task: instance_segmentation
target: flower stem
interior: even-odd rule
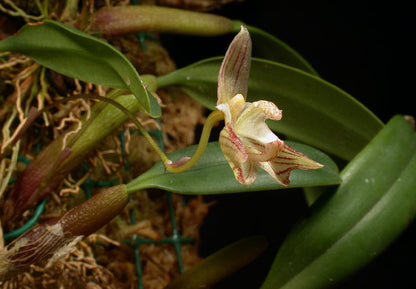
[[[196,163],[200,158],[205,150],[209,139],[210,133],[214,125],[215,125],[220,121],[224,119],[224,115],[220,110],[215,110],[207,118],[203,128],[198,146],[195,152],[191,158],[187,159],[187,161],[183,163],[183,159],[178,160],[175,164],[170,161],[164,163],[166,168],[169,172],[176,173],[184,172],[196,164]]]

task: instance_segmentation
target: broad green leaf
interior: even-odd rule
[[[244,25],[250,33],[252,39],[253,45],[253,54],[255,57],[274,61],[291,66],[312,74],[318,76],[318,74],[312,66],[297,52],[285,43],[274,36],[256,27],[245,24],[239,21],[234,21],[234,29],[237,34],[239,30],[240,25]]]
[[[332,287],[349,275],[358,270],[377,256],[398,237],[416,215],[416,134],[402,116],[395,116],[385,127],[341,172],[342,182],[336,191],[320,198],[312,208],[312,214],[296,225],[289,234],[278,252],[271,269],[261,289],[277,288],[292,289],[319,289]]]
[[[42,65],[70,77],[89,82],[104,85],[112,88],[125,89],[130,91],[135,95],[143,109],[148,113],[150,109],[149,97],[144,87],[141,79],[134,67],[123,54],[110,45],[94,37],[75,29],[55,21],[47,20],[37,24],[27,24],[15,35],[0,41],[0,51],[11,51],[26,55]]]
[[[209,288],[218,282],[251,262],[259,256],[267,248],[268,242],[264,236],[252,236],[238,241],[227,246],[212,254],[196,265],[191,268],[171,282],[165,289],[192,289]]]
[[[220,149],[218,142],[208,143],[207,149],[194,167],[182,173],[174,174],[165,171],[164,167],[160,161],[152,168],[137,178],[127,185],[129,192],[149,188],[157,188],[179,193],[188,194],[212,194],[233,193],[249,191],[272,190],[285,188],[272,179],[265,171],[259,169],[256,181],[251,185],[243,185],[237,182],[232,171],[224,157]],[[305,154],[312,159],[324,165],[323,168],[316,170],[294,170],[291,174],[289,188],[311,186],[339,184],[339,180],[338,169],[331,159],[320,151],[302,144],[287,142],[291,146],[297,150]],[[187,147],[168,155],[174,161],[184,156],[191,156],[196,148],[196,146]]]
[[[253,58],[250,75],[247,101],[266,100],[274,102],[283,112],[283,119],[279,121],[270,121],[270,128],[289,137],[314,146],[347,160],[352,159],[375,135],[383,126],[382,122],[370,111],[350,95],[333,85],[315,76],[289,66],[270,61]],[[222,57],[217,57],[204,60],[166,75],[158,78],[159,87],[174,85],[180,87],[191,96],[210,109],[215,109],[217,94],[217,77]]]

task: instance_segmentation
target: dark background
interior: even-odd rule
[[[322,78],[336,85],[359,100],[385,122],[397,113],[415,115],[415,107],[412,101],[415,96],[413,86],[416,82],[415,69],[414,19],[410,5],[400,1],[391,2],[371,1],[283,1],[247,0],[243,2],[230,4],[214,12],[258,27],[272,34],[292,47],[311,63]],[[284,237],[296,221],[307,212],[302,193],[296,190],[284,190],[279,192],[263,192],[211,197],[206,199],[217,199],[217,205],[212,208],[202,231],[201,253],[206,255],[242,237],[260,233],[266,235],[271,243],[268,253],[248,267],[220,283],[214,288],[259,288],[279,246]],[[343,289],[362,288],[416,288],[416,281],[410,272],[414,271],[414,262],[416,255],[416,225],[414,221],[400,238],[370,264],[338,287]],[[201,59],[201,55],[205,57],[224,55],[232,36],[213,38],[199,38],[175,35],[162,38],[166,43],[174,43],[169,51],[180,67]]]
[[[318,1],[246,0],[242,2],[231,3],[219,10],[214,10],[213,13],[221,14],[230,18],[241,20],[250,25],[256,26],[270,33],[286,43],[299,53],[315,68],[322,78],[336,85],[359,100],[385,122],[397,113],[414,115],[416,110],[411,103],[414,96],[413,85],[416,81],[414,69],[416,63],[414,38],[415,28],[410,6],[399,1],[382,3],[378,1]],[[162,35],[162,40],[169,48],[169,52],[180,67],[202,59],[204,57],[218,56],[224,54],[233,35],[221,37],[203,38],[175,35]]]

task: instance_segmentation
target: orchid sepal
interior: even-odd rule
[[[247,95],[247,86],[251,63],[251,57],[252,45],[249,32],[244,26],[241,26],[241,30],[235,37],[229,47],[224,58],[224,60],[220,68],[218,78],[218,87],[217,91],[218,97],[217,105],[221,103],[226,103],[237,94]]]
[[[258,166],[265,170],[269,175],[279,183],[284,186],[288,186],[290,183],[289,177],[292,170],[297,169],[307,170],[318,169],[323,167],[323,165],[319,163],[312,160],[305,155],[289,146],[285,143],[284,146],[277,156],[268,162],[259,162]]]

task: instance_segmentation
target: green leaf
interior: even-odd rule
[[[285,43],[274,36],[256,27],[245,24],[239,21],[233,21],[235,27],[234,30],[238,33],[240,25],[244,25],[250,33],[252,39],[253,45],[253,56],[260,58],[274,61],[291,66],[312,74],[318,76],[318,74],[314,68],[297,52]]]
[[[125,89],[130,91],[135,95],[145,112],[150,112],[150,107],[149,98],[146,92],[141,79],[134,67],[123,54],[110,45],[98,39],[80,31],[60,23],[46,19],[44,22],[37,24],[27,24],[15,35],[0,41],[0,51],[11,51],[26,55],[42,65],[70,77],[93,83],[107,86],[112,88]]]
[[[312,208],[312,214],[296,225],[289,234],[278,252],[271,269],[261,289],[277,288],[292,289],[309,288],[307,289],[327,288],[331,287],[369,262],[383,251],[409,224],[416,214],[416,134],[402,116],[395,116],[367,147],[354,158],[341,173],[342,183],[334,192],[320,198]]]
[[[220,149],[218,142],[208,143],[207,149],[194,167],[182,173],[174,174],[165,171],[164,167],[160,161],[152,168],[137,178],[127,185],[129,192],[150,188],[157,188],[179,193],[188,194],[212,194],[233,193],[249,191],[272,190],[277,189],[288,188],[279,184],[274,180],[263,170],[259,169],[256,181],[251,185],[243,185],[237,182],[229,165]],[[297,150],[305,154],[312,159],[324,165],[323,168],[316,170],[294,170],[291,174],[289,188],[298,187],[338,184],[340,180],[337,167],[330,158],[321,152],[311,147],[301,144],[290,142],[286,142],[291,146]],[[196,146],[192,146],[187,148],[179,150],[169,155],[169,158],[174,161],[184,156],[191,156],[196,148]]]
[[[165,289],[192,289],[209,288],[218,282],[251,262],[259,256],[267,248],[268,242],[264,236],[253,236],[238,241],[227,246],[219,250],[188,270],[183,274],[178,277],[169,284]]]
[[[333,85],[315,76],[289,66],[270,61],[258,59],[252,60],[247,101],[266,100],[274,102],[283,112],[283,119],[279,121],[270,121],[269,124],[272,129],[289,137],[319,148],[344,159],[350,160],[372,139],[383,126],[382,122],[370,111],[350,95]],[[157,78],[159,87],[171,85],[179,86],[188,94],[210,109],[215,109],[217,97],[217,77],[222,58],[217,57],[204,60],[166,75]]]
[[[152,93],[147,90],[146,91],[149,97],[150,105],[150,111],[147,113],[153,118],[157,118],[161,117],[162,113],[161,107],[156,99],[152,94]]]

